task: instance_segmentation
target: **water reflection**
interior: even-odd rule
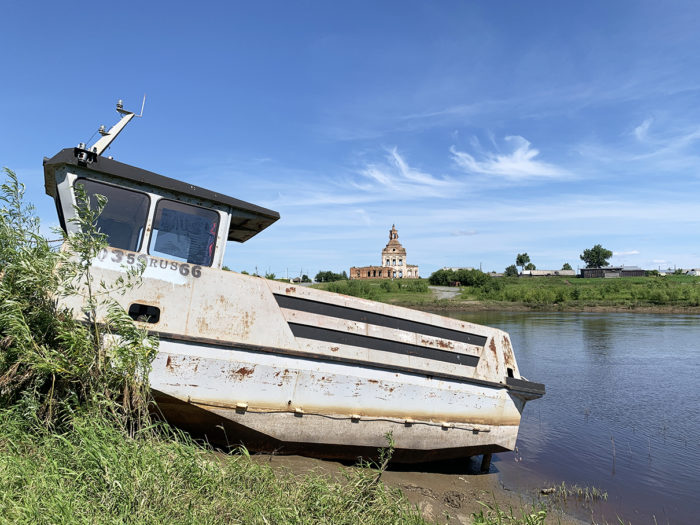
[[[612,346],[613,329],[609,318],[600,316],[596,317],[583,316],[581,319],[584,344],[584,348],[590,355],[607,357]]]
[[[616,522],[616,513],[635,523],[652,523],[655,515],[658,522],[695,523],[697,492],[700,480],[700,325],[696,316],[605,313],[478,312],[458,315],[463,320],[498,327],[510,333],[521,374],[532,380],[544,382],[548,388],[545,397],[527,405],[522,420],[517,454],[502,455],[497,465],[506,484],[524,485],[557,481],[602,487],[609,492],[609,501],[601,507],[607,521]]]

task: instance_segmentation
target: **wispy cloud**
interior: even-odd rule
[[[452,236],[472,236],[477,235],[478,232],[475,230],[456,230],[451,233]]]
[[[479,160],[469,153],[457,150],[454,145],[450,149],[454,162],[463,170],[469,173],[489,175],[501,177],[514,181],[538,178],[546,178],[553,179],[566,177],[570,175],[568,171],[553,164],[538,160],[539,150],[531,147],[531,142],[520,136],[508,136],[504,139],[513,147],[509,153],[482,152]]]
[[[638,250],[630,250],[628,251],[613,251],[613,256],[623,256],[636,255],[640,253]]]
[[[354,185],[357,189],[376,193],[379,189],[390,189],[395,197],[437,197],[451,194],[450,189],[455,187],[456,181],[448,177],[437,177],[410,166],[395,147],[388,151],[385,162],[369,164],[359,172],[365,180],[355,181]]]
[[[633,128],[631,135],[637,140],[600,143],[582,143],[575,147],[576,151],[594,167],[599,174],[611,169],[618,173],[627,172],[637,178],[646,175],[656,177],[661,173],[682,173],[687,181],[688,175],[695,176],[700,168],[700,156],[697,152],[697,144],[700,140],[700,125],[693,123],[680,127],[669,121],[665,127],[662,122],[649,118]]]

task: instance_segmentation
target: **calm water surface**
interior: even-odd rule
[[[518,488],[533,488],[551,481],[603,488],[609,494],[608,502],[597,506],[597,517],[617,524],[617,515],[633,523],[700,524],[700,320],[699,316],[606,313],[475,312],[451,315],[468,321],[501,328],[510,334],[521,374],[531,380],[546,383],[547,395],[525,406],[516,453],[499,454],[495,464],[505,485]]]

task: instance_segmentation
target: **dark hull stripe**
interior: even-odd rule
[[[444,339],[456,341],[482,347],[485,345],[487,338],[483,336],[395,317],[311,300],[279,294],[274,294],[276,301],[280,307],[295,310],[352,321],[365,323]]]
[[[394,341],[345,332],[294,323],[288,323],[295,337],[304,338],[336,344],[340,344],[389,352],[401,355],[411,356],[474,367],[478,364],[479,356],[468,355]]]

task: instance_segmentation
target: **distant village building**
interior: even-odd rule
[[[549,276],[566,276],[575,277],[576,273],[574,270],[523,270],[520,274],[520,276],[538,277]]]
[[[608,267],[594,268],[584,268],[580,270],[582,278],[608,278],[631,277],[643,277],[646,275],[646,271],[636,266],[621,266],[617,267],[609,266]]]
[[[385,279],[389,278],[406,279],[415,279],[419,278],[419,270],[417,265],[411,265],[407,264],[406,250],[398,240],[398,232],[393,224],[389,234],[389,241],[381,253],[381,266],[350,267],[349,279]]]

